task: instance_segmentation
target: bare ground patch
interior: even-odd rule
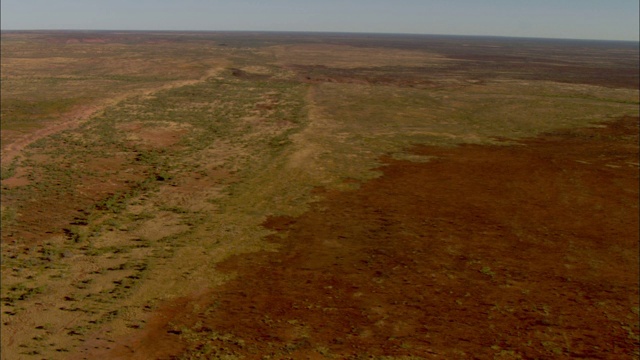
[[[638,328],[637,227],[637,211],[638,168],[627,163],[637,158],[638,118],[626,118],[605,127],[551,133],[519,142],[518,146],[463,146],[455,148],[417,147],[414,153],[437,158],[427,162],[385,159],[384,176],[363,184],[359,190],[347,192],[326,191],[324,200],[314,204],[311,211],[297,218],[273,217],[264,225],[279,232],[269,239],[281,245],[277,253],[263,252],[234,257],[218,267],[237,274],[236,278],[208,292],[162,306],[145,331],[100,356],[140,358],[223,356],[252,358],[275,357],[404,358],[481,356],[486,357],[631,357],[637,355]]]

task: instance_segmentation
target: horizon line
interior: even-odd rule
[[[313,34],[332,34],[355,35],[395,35],[418,36],[464,37],[518,39],[545,40],[591,41],[640,43],[640,39],[632,40],[610,39],[578,38],[548,37],[522,36],[492,35],[451,34],[431,33],[414,33],[392,32],[377,32],[355,31],[329,31],[307,30],[184,30],[174,29],[170,30],[150,29],[45,29],[4,29],[0,28],[0,33],[7,32],[104,32],[139,33],[143,32],[152,33],[248,33],[268,33]]]

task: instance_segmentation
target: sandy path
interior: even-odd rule
[[[210,69],[201,77],[197,79],[173,81],[151,89],[139,89],[120,94],[113,97],[97,103],[84,105],[77,107],[73,110],[59,117],[63,120],[53,122],[41,129],[25,134],[3,147],[0,154],[2,164],[8,164],[17,156],[21,153],[24,148],[38,140],[65,130],[76,128],[93,117],[98,116],[108,107],[130,98],[137,96],[150,95],[162,91],[175,88],[192,85],[202,82],[220,73],[225,67],[226,63],[217,65]]]

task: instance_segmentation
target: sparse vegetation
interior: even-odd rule
[[[638,92],[621,74],[636,71],[612,60],[605,68],[616,73],[608,80],[590,73],[576,76],[596,58],[605,63],[598,50],[554,49],[554,57],[548,57],[537,47],[524,44],[500,50],[537,59],[540,69],[510,62],[502,71],[489,62],[468,57],[490,50],[481,47],[464,50],[438,42],[425,44],[416,39],[394,43],[384,39],[281,37],[275,35],[103,33],[107,43],[81,42],[82,33],[2,33],[2,321],[12,334],[3,338],[3,351],[15,357],[63,359],[80,350],[79,345],[108,327],[114,332],[101,334],[110,345],[119,336],[146,328],[148,312],[167,301],[224,284],[234,276],[216,267],[231,256],[260,251],[275,252],[282,246],[265,238],[276,230],[265,229],[265,219],[297,217],[316,205],[323,191],[354,190],[382,174],[386,159],[425,164],[442,157],[409,153],[407,149],[416,144],[452,148],[458,145],[507,145],[539,134],[590,126],[625,115],[638,116]],[[344,358],[340,344],[376,335],[379,328],[402,333],[404,324],[390,325],[394,315],[372,305],[361,312],[377,325],[368,330],[350,323],[333,342],[318,341],[305,321],[263,316],[257,326],[282,329],[287,340],[272,346],[273,357],[313,354],[329,358]],[[480,254],[459,254],[457,242],[443,235],[438,241],[447,242],[446,256],[459,257],[465,272],[454,271],[455,264],[442,264],[442,271],[419,275],[438,286],[429,285],[429,296],[447,296],[446,286],[470,279],[497,287],[530,289],[512,280],[510,270],[501,263],[485,262]],[[260,351],[252,339],[185,320],[169,332],[187,345],[183,358],[241,358],[245,352]],[[401,253],[391,269],[376,267],[386,255],[372,252],[357,264],[371,275],[368,285],[380,290],[420,258]],[[426,226],[437,234],[440,219],[424,219],[422,228],[407,227],[405,219],[382,219],[353,229],[369,236],[388,232],[410,244]],[[386,336],[389,356],[371,352],[380,359],[410,359],[427,348],[405,335]],[[546,356],[569,356],[569,348],[546,330],[555,325],[544,323],[535,340]],[[637,342],[638,326],[613,310],[609,318],[624,337]],[[345,308],[304,302],[286,308],[293,313],[303,308],[330,318]],[[325,298],[360,300],[357,288],[337,294],[338,283],[321,287]],[[496,358],[527,357],[512,344],[499,343],[490,349]],[[496,304],[487,316],[519,316],[515,305]],[[601,163],[626,168],[619,154],[602,152]],[[345,246],[343,233],[323,240],[323,249]],[[463,310],[476,295],[460,293],[451,304]],[[637,62],[637,49],[621,48],[614,55]],[[552,316],[549,309],[526,308],[537,321]],[[225,304],[190,310],[197,315],[212,314]],[[599,266],[596,249],[586,255],[592,269]],[[417,288],[416,279],[406,274],[401,286]],[[571,76],[546,71],[560,63]],[[627,262],[630,251],[609,249]],[[420,307],[418,298],[406,300],[415,309]],[[514,233],[530,234],[527,229],[517,228]],[[38,324],[35,329],[16,325],[20,324]],[[592,132],[572,135],[593,138]],[[465,357],[453,350],[448,357]],[[366,358],[354,352],[350,358]]]

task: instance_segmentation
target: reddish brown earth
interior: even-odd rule
[[[326,199],[314,204],[309,212],[298,218],[270,218],[264,225],[278,232],[268,240],[281,244],[280,252],[263,252],[234,257],[219,266],[220,270],[237,273],[237,278],[220,287],[163,307],[138,337],[99,355],[109,358],[158,359],[216,357],[235,354],[250,359],[269,358],[316,359],[330,353],[335,358],[374,358],[409,355],[432,358],[567,358],[620,359],[638,356],[638,118],[624,118],[605,127],[558,132],[504,146],[416,147],[414,153],[437,157],[424,164],[385,158],[384,175],[350,192],[323,191]],[[84,356],[95,358],[96,352]]]

